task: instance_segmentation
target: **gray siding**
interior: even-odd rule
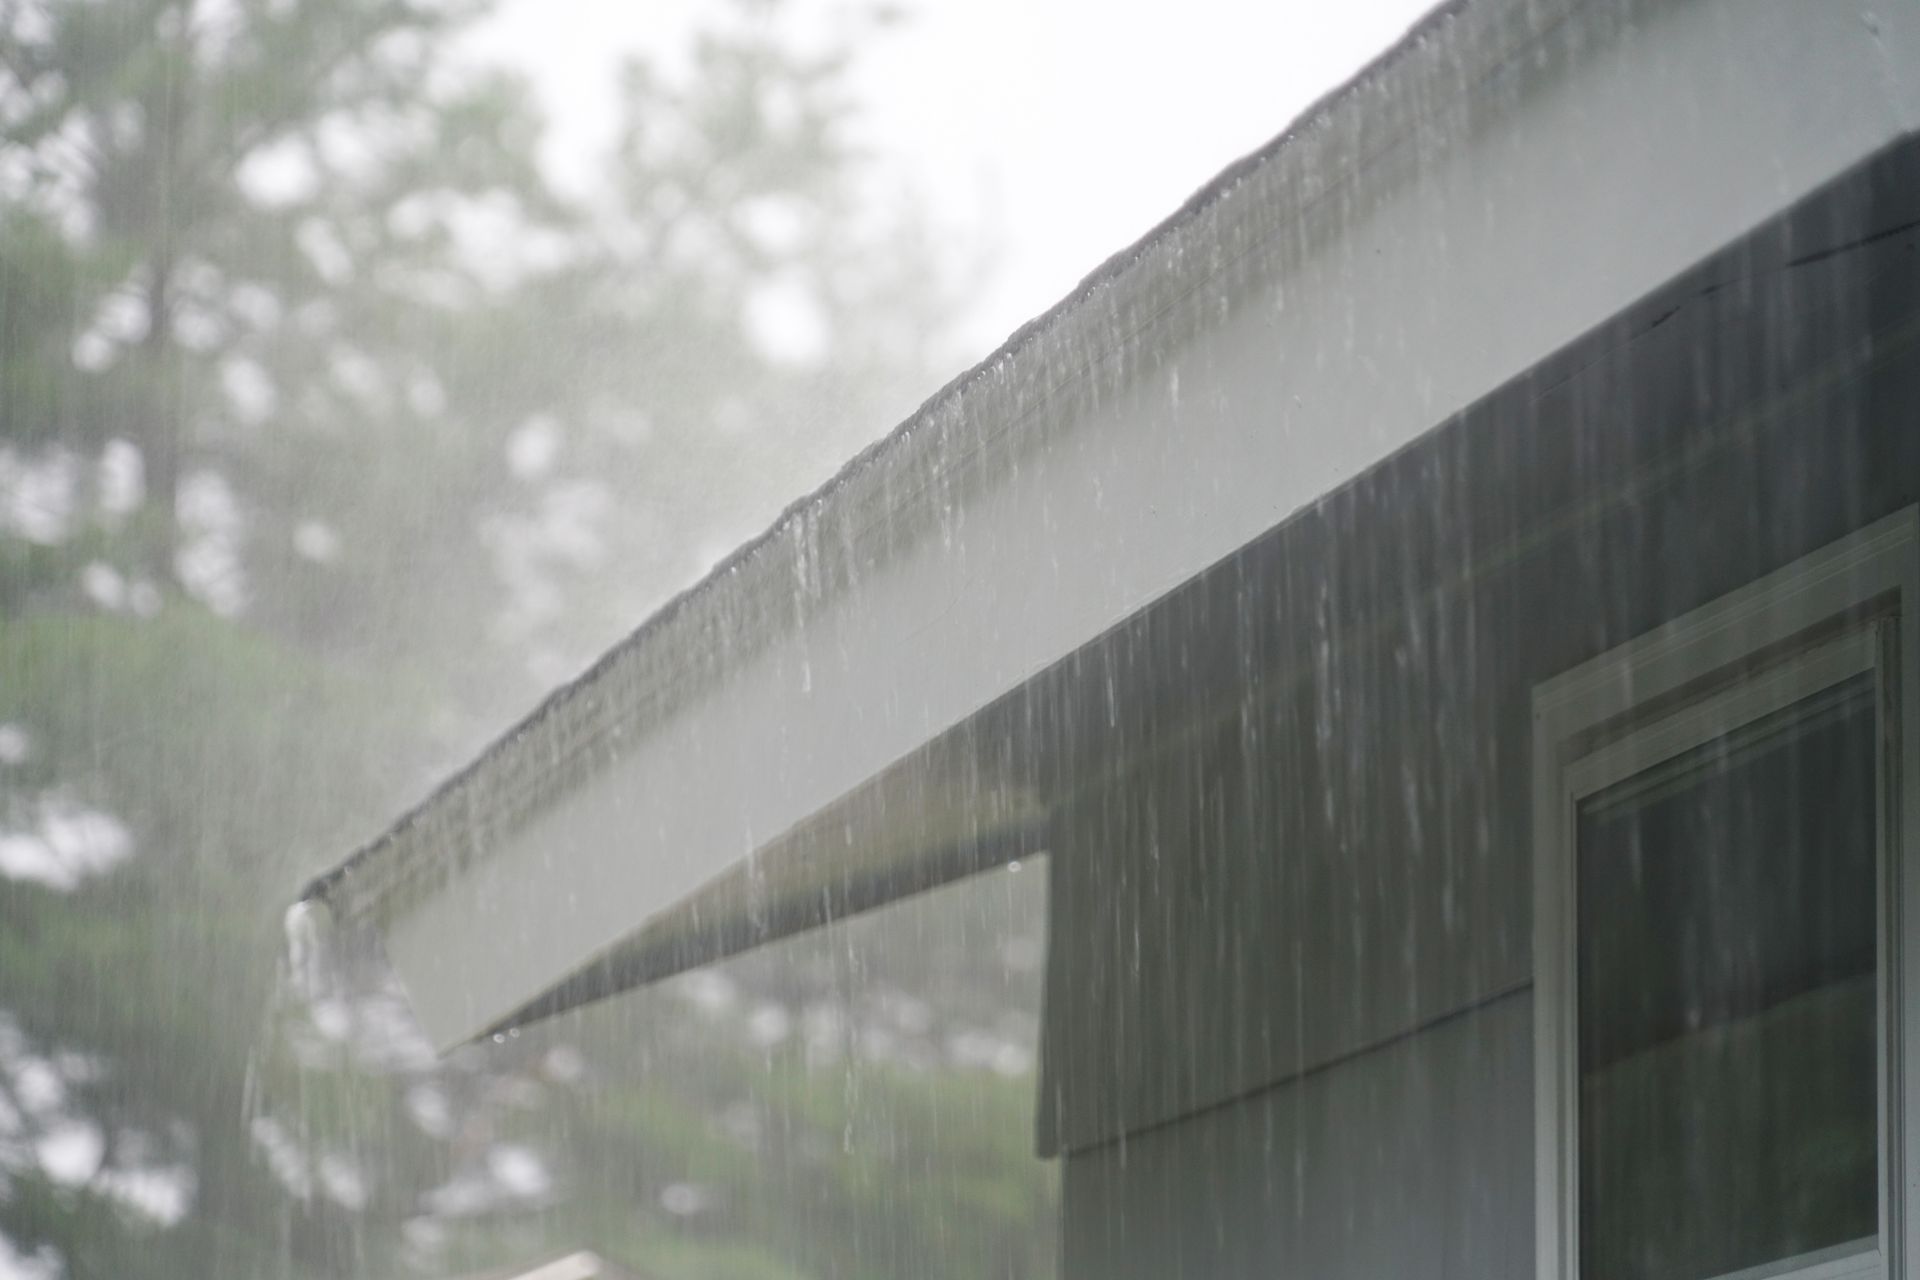
[[[1066,1158],[1063,1191],[1064,1276],[1069,1280],[1281,1278],[1408,1277],[1495,1280],[1532,1275],[1531,995],[1525,990],[1254,1095]]]
[[[1039,1140],[1044,1153],[1085,1151],[1251,1094],[1517,989],[1531,980],[1531,698],[1533,686],[1920,499],[1920,140],[1893,150],[1677,280],[1318,505],[1186,584],[1031,686],[988,742],[1051,743],[1054,838]]]

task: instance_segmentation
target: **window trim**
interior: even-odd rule
[[[1902,812],[1920,812],[1920,751],[1899,748],[1920,741],[1920,625],[1911,624],[1920,605],[1920,508],[1909,507],[1534,688],[1533,817],[1536,1271],[1541,1280],[1575,1280],[1579,1275],[1576,909],[1574,899],[1574,800],[1648,766],[1861,670],[1876,670],[1893,732],[1882,749],[1878,890],[1880,999],[1880,1247],[1834,1257],[1846,1245],[1807,1257],[1798,1269],[1767,1263],[1734,1276],[1792,1276],[1802,1279],[1903,1274],[1902,1260],[1920,1258],[1920,1071],[1902,1071],[1901,1062],[1920,1062],[1920,1016],[1897,1018],[1907,992],[1920,992],[1920,833],[1920,823],[1901,823]]]

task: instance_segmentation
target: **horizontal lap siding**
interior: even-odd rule
[[[1427,1280],[1501,1280],[1532,1275],[1531,1001],[1521,992],[1389,1046],[1131,1139],[1075,1154],[1065,1161],[1063,1191],[1063,1275],[1104,1280],[1237,1280],[1333,1280],[1417,1276]]]
[[[1533,685],[1920,498],[1920,148],[1901,146],[1693,271],[1316,506],[1166,597],[1033,686],[1012,713],[1077,782],[1054,812],[1051,930],[1039,1137],[1044,1152],[1096,1147],[1289,1079],[1522,987],[1530,981],[1530,696]]]

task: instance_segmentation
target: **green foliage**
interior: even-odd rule
[[[0,827],[31,828],[34,809],[55,794],[111,814],[127,828],[132,849],[124,865],[67,889],[0,878],[0,1002],[8,1024],[43,1056],[79,1055],[98,1065],[71,1078],[68,1102],[51,1124],[82,1117],[105,1134],[102,1168],[192,1165],[204,1210],[165,1230],[108,1195],[50,1186],[0,1200],[0,1230],[20,1245],[54,1245],[76,1273],[160,1273],[158,1258],[175,1257],[181,1274],[193,1274],[195,1261],[277,1253],[277,1236],[259,1229],[284,1216],[284,1195],[260,1178],[245,1126],[244,1092],[280,945],[274,916],[260,907],[289,882],[297,865],[295,841],[346,829],[336,799],[392,794],[393,755],[367,749],[381,728],[404,724],[406,700],[313,662],[189,604],[177,602],[151,619],[46,612],[0,623],[0,723],[31,727],[28,758],[0,771]],[[86,1267],[116,1250],[129,1250],[124,1266]]]
[[[19,1254],[57,1258],[68,1275],[399,1275],[589,1244],[649,1275],[700,1277],[1046,1274],[1052,1186],[1028,1146],[1031,1080],[945,1066],[933,1048],[908,1065],[794,1036],[771,1048],[672,996],[434,1063],[376,968],[350,973],[354,998],[305,1005],[279,987],[280,912],[298,878],[356,844],[495,728],[906,409],[941,368],[949,293],[920,233],[866,216],[842,49],[798,54],[762,5],[701,40],[687,75],[634,66],[603,190],[576,201],[551,188],[535,160],[539,117],[524,85],[448,58],[477,6],[430,0],[0,0],[0,736],[0,928],[0,1234]],[[953,932],[941,952],[917,916],[861,943],[924,995],[942,987],[968,1018],[1031,1014],[1000,971],[954,980],[979,941]],[[861,993],[818,953],[806,964],[742,962],[734,978],[781,1008],[860,1019]],[[781,345],[756,318],[770,306],[800,316],[813,344]],[[510,1156],[547,1179],[498,1176]]]

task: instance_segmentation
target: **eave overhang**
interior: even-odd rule
[[[991,713],[1043,672],[1073,691],[1076,655],[1112,628],[1752,226],[1915,126],[1920,11],[1897,6],[1869,22],[1851,7],[1789,0],[1479,0],[1442,7],[1381,59],[1107,265],[573,681],[381,836],[303,891],[343,926],[378,933],[434,1043],[444,1047],[1047,848],[1052,802],[1113,763],[1076,744],[1075,717],[1141,695],[1092,669],[1053,725],[1030,733]]]

